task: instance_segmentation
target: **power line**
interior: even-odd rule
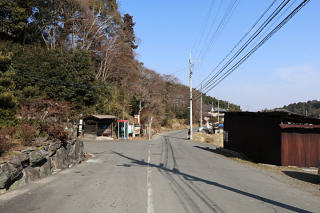
[[[235,0],[232,2],[230,2],[229,6],[225,12],[221,20],[214,33],[211,37],[208,44],[207,45],[205,44],[204,48],[200,52],[198,56],[199,59],[203,59],[207,54],[209,50],[213,47],[215,43],[217,38],[219,37],[223,30],[226,24],[227,24],[231,17],[234,11],[238,5],[240,1],[241,0]]]
[[[231,68],[220,77],[214,82],[212,83],[210,88],[205,92],[207,92],[214,88],[216,86],[229,75],[240,65],[249,57],[260,47],[268,40],[281,28],[294,16],[297,12],[309,2],[309,0],[304,0],[301,4],[294,9],[283,21],[279,24],[262,40],[248,53],[241,59]]]
[[[279,13],[289,2],[291,0],[283,0],[280,4],[269,16],[260,26],[255,32],[242,46],[228,61],[215,75],[205,82],[204,87],[206,89],[211,85],[211,81],[212,83],[230,64],[244,51],[245,51],[248,46],[266,27]]]
[[[283,20],[264,38],[251,50],[226,72],[221,76],[212,84],[211,84],[210,88],[209,88],[205,91],[208,92],[218,85],[220,83],[228,76],[238,67],[246,60],[258,49],[267,41],[278,31],[295,15],[311,0],[305,0],[299,4],[287,17]]]
[[[203,29],[200,32],[200,37],[197,41],[196,39],[192,47],[192,50],[194,50],[196,46],[200,46],[202,42],[203,38],[203,36],[201,36],[205,33],[208,23],[209,23],[209,19],[213,9],[216,1],[215,0],[211,0],[211,2],[208,10],[203,23],[202,27],[199,29]]]
[[[275,24],[279,22],[280,18],[282,18],[288,11],[297,1],[298,0],[293,0],[293,2],[278,16],[270,25],[265,31],[265,32],[261,34],[251,46],[251,47],[256,45],[269,31],[270,33],[270,29],[275,26]]]
[[[186,70],[188,68],[184,67],[180,67],[182,68],[178,69],[175,71],[171,73],[170,73],[166,75],[171,75],[171,76],[179,73]]]
[[[207,31],[205,28],[201,41],[198,46],[195,50],[194,53],[195,55],[199,55],[201,49],[199,48],[207,46],[206,45],[206,43],[210,37],[214,28],[214,26],[218,18],[219,12],[221,9],[223,0],[220,0],[218,5],[217,10],[214,16],[208,29]]]
[[[219,10],[220,10],[222,3],[220,0],[220,4],[214,20],[206,37],[202,46],[202,49],[199,50],[197,58],[201,59],[202,60],[205,58],[212,48],[216,43],[217,39],[219,38],[228,22],[229,22],[235,10],[238,6],[240,2],[240,0],[231,0],[227,6],[227,7],[218,24],[217,27],[214,28],[215,19],[217,18]],[[197,69],[200,69],[201,65],[202,64],[200,64]]]
[[[238,42],[229,52],[219,63],[205,78],[197,87],[197,88],[202,84],[203,84],[205,80],[209,78],[211,74],[213,74],[217,69],[232,53],[241,43],[249,34],[256,26],[261,20],[269,10],[270,10],[277,0],[274,0],[267,8],[262,14],[251,27],[242,37]]]
[[[255,32],[242,46],[228,61],[212,78],[207,81],[204,85],[205,88],[218,76],[237,58],[248,46],[265,28],[276,16],[286,5],[290,0],[283,0],[282,2],[269,16],[260,26]]]

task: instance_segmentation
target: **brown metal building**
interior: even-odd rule
[[[286,112],[227,112],[225,115],[224,129],[226,133],[225,136],[224,147],[244,154],[250,159],[256,162],[285,166],[314,167],[318,166],[320,159],[320,119],[317,119]]]

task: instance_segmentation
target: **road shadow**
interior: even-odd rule
[[[222,148],[217,147],[215,148],[211,148],[209,147],[197,146],[198,145],[194,146],[196,148],[211,152],[215,153],[216,154],[222,155],[226,157],[232,157],[239,158],[245,160],[249,160],[246,156],[240,153],[230,150]]]
[[[319,184],[320,182],[320,176],[316,174],[312,174],[304,172],[292,171],[282,171],[284,174],[292,178],[297,179],[301,181],[302,181],[314,184]]]
[[[118,155],[129,160],[131,160],[131,164],[135,164],[139,166],[147,166],[159,169],[173,174],[182,176],[185,180],[192,181],[196,181],[204,183],[213,186],[232,192],[248,197],[254,199],[285,209],[286,209],[290,211],[302,213],[311,213],[311,211],[306,210],[290,205],[273,200],[248,192],[241,190],[225,185],[219,183],[214,181],[208,180],[202,178],[187,174],[175,168],[173,169],[169,169],[163,166],[163,164],[158,165],[135,159],[120,153],[113,151],[113,153]]]

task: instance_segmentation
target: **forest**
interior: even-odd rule
[[[305,115],[316,118],[320,118],[320,101],[316,100],[311,100],[313,101],[301,102],[295,103],[282,107],[294,113],[302,115]]]
[[[141,114],[142,123],[146,121],[152,115],[155,128],[166,125],[172,118],[188,119],[189,89],[173,76],[160,74],[147,68],[136,57],[136,50],[139,44],[134,31],[135,22],[130,14],[120,14],[116,0],[1,0],[0,5],[0,141],[3,146],[14,138],[20,138],[26,145],[35,137],[43,135],[52,135],[59,138],[66,137],[64,123],[76,123],[80,115],[101,114],[110,114],[131,119],[134,114]],[[194,119],[199,121],[199,101],[194,102]],[[204,102],[210,104],[218,100],[205,95]],[[231,109],[240,110],[239,106],[231,104]],[[226,107],[226,102],[222,102],[221,107]],[[200,93],[195,90],[195,96]]]

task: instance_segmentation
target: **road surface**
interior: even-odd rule
[[[150,142],[85,142],[85,148],[87,152],[93,153],[95,157],[73,168],[65,170],[53,176],[0,196],[0,213],[29,212],[63,213],[128,212],[145,213],[162,212],[166,213],[193,212],[320,212],[320,198],[316,196],[293,187],[283,181],[279,181],[274,174],[248,166],[203,149],[206,145],[194,143],[186,141],[186,131],[167,133]]]

